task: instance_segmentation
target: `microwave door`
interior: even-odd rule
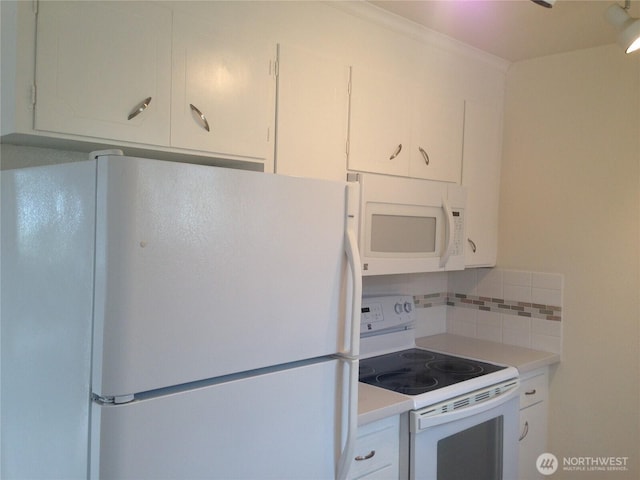
[[[371,219],[370,252],[377,254],[401,255],[422,254],[432,254],[436,253],[437,227],[437,219],[432,216],[424,216],[381,214],[373,213]]]

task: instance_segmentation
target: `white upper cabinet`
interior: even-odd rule
[[[260,159],[269,156],[269,145],[273,145],[271,130],[275,84],[274,77],[270,73],[270,62],[275,59],[275,48],[252,33],[252,29],[236,16],[232,3],[220,2],[215,5],[214,18],[205,20],[178,12],[174,12],[173,53],[173,81],[171,139],[172,146],[209,152]]]
[[[465,108],[465,122],[462,185],[467,187],[466,221],[467,243],[465,253],[465,263],[466,267],[495,266],[497,257],[498,217],[502,136],[502,98],[481,100],[467,100]]]
[[[346,154],[348,131],[350,67],[328,57],[323,56],[309,50],[284,44],[278,46],[277,103],[277,132],[275,162],[275,172],[281,174],[342,181],[346,180],[347,160]]]
[[[461,177],[464,114],[464,100],[453,92],[443,90],[426,85],[414,88],[414,95],[412,133],[413,143],[410,158],[409,175],[412,177],[460,183]]]
[[[410,111],[411,105],[407,82],[386,72],[363,68],[354,66],[352,70],[352,85],[348,168],[354,170],[393,175],[405,176],[409,175],[409,162],[411,146],[411,116]]]
[[[93,145],[126,146],[172,153],[197,155],[265,165],[274,159],[275,76],[271,70],[275,61],[275,43],[247,13],[251,8],[242,2],[180,3],[137,1],[38,2],[37,14],[29,15],[29,8],[18,6],[18,23],[2,22],[18,31],[35,26],[35,48],[22,40],[16,48],[16,58],[29,55],[36,71],[26,80],[28,72],[2,76],[17,83],[3,88],[3,92],[20,93],[11,107],[16,116],[3,115],[11,124],[2,134],[25,134],[59,146],[88,141]],[[29,71],[27,61],[15,64],[25,72]],[[33,115],[33,121],[24,121],[25,113]]]
[[[171,10],[150,2],[40,2],[37,18],[36,83],[35,130],[161,145],[169,145],[171,74]]]
[[[441,88],[435,81],[418,81],[419,69],[412,75],[408,71],[406,79],[383,72],[354,67],[351,106],[349,168],[355,170],[460,183],[464,105],[462,97],[451,91]]]

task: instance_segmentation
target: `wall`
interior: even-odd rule
[[[549,434],[549,450],[562,461],[564,457],[610,456],[629,457],[629,471],[611,473],[606,478],[623,479],[640,478],[639,397],[639,197],[640,65],[637,57],[626,57],[615,45],[516,63],[508,70],[500,209],[499,267],[558,272],[564,274],[563,337],[563,361],[551,374]],[[560,470],[553,478],[571,479],[604,478],[602,472],[568,471]]]

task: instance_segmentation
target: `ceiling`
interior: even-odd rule
[[[605,10],[616,2],[612,0],[557,0],[552,8],[545,8],[527,0],[401,0],[387,1],[369,0],[372,4],[434,30],[512,62],[580,49],[615,43],[616,30],[605,20]],[[630,16],[640,18],[640,0],[631,1]],[[624,1],[618,0],[618,4],[624,7]]]

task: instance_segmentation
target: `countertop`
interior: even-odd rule
[[[516,367],[521,375],[534,370],[551,365],[560,361],[560,355],[531,349],[450,334],[441,334],[432,336],[416,339],[416,346],[444,353],[462,356],[493,363],[508,365]],[[411,402],[406,400],[402,395],[363,383],[359,383],[358,420],[360,426],[386,417],[403,413],[411,409]]]

